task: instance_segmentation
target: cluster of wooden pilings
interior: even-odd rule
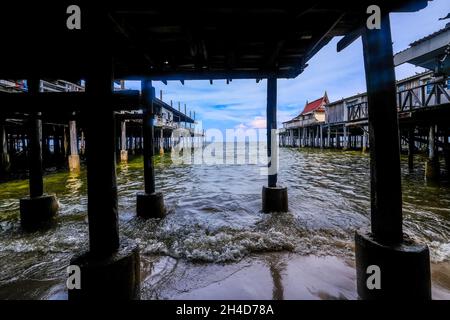
[[[76,121],[70,121],[67,123],[62,123],[42,122],[42,119],[39,123],[39,129],[42,133],[42,163],[43,169],[58,168],[68,167],[71,171],[80,169],[80,158],[84,158],[85,152],[85,143],[84,130],[76,127]],[[24,117],[21,119],[0,119],[0,140],[2,141],[1,156],[0,179],[4,179],[10,177],[16,177],[18,174],[27,170],[29,165],[28,157],[30,152],[33,134],[30,130],[30,119]]]
[[[366,151],[369,145],[368,132],[367,126],[347,126],[344,124],[320,124],[297,128],[293,130],[289,130],[284,134],[280,136],[280,147],[291,147],[328,148],[350,150],[361,150]]]
[[[439,179],[443,172],[447,175],[450,175],[450,146],[449,141],[450,125],[445,122],[448,120],[444,119],[435,119],[430,123],[411,124],[401,129],[401,143],[402,151],[408,154],[408,169],[410,172],[414,172],[414,154],[420,153],[428,155],[425,164],[425,178],[434,180]],[[444,160],[444,169],[441,165],[441,159]]]
[[[411,173],[414,169],[414,154],[420,154],[428,155],[425,164],[425,175],[427,179],[437,179],[444,174],[450,174],[450,148],[449,139],[450,125],[445,118],[439,120],[439,116],[428,116],[426,121],[419,119],[405,123],[399,121],[400,152],[408,155],[408,168]],[[368,123],[356,125],[351,123],[347,124],[322,124],[304,127],[289,131],[280,137],[280,146],[284,147],[317,148],[323,148],[347,150],[361,150],[365,152],[369,150],[369,133]],[[442,168],[440,159],[444,159],[445,168]],[[422,110],[422,115],[426,114],[427,110]]]
[[[126,118],[130,118],[130,116],[122,113],[117,115],[116,119],[118,122],[117,132],[121,133],[117,136],[116,153],[117,159],[123,162],[128,160],[129,156],[138,155],[143,155],[144,146],[143,127],[142,120],[130,119],[126,120]],[[154,154],[160,154],[169,153],[173,151],[174,146],[178,145],[182,148],[185,148],[197,146],[199,147],[203,146],[205,137],[204,132],[200,133],[195,133],[194,131],[186,129],[184,135],[180,136],[173,133],[178,129],[173,126],[154,126],[153,149]]]
[[[82,163],[85,159],[86,146],[85,135],[85,128],[79,126],[76,120],[72,120],[65,123],[55,123],[45,120],[39,122],[39,129],[42,133],[42,170],[65,169],[72,171],[79,171]],[[29,169],[29,157],[32,133],[30,129],[30,120],[25,116],[21,119],[0,119],[0,141],[2,141],[0,175],[0,180],[16,177]],[[125,120],[127,114],[119,113],[116,117],[116,140],[116,151],[117,161],[128,161],[128,156],[143,155],[144,143],[142,120]],[[154,127],[154,139],[153,146],[155,154],[169,152],[173,149],[174,145],[182,142],[185,147],[190,146],[199,141],[204,142],[204,135],[197,136],[191,131],[189,137],[173,137],[174,128]],[[186,139],[185,143],[179,139]]]

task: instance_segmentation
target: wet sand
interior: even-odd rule
[[[303,256],[293,253],[276,252],[248,256],[239,262],[222,264],[198,263],[166,256],[141,256],[141,299],[149,299],[226,300],[230,299],[237,300],[354,300],[358,299],[356,291],[356,276],[353,261],[339,258],[335,256]],[[0,299],[67,299],[67,291],[64,284],[64,279],[50,279],[46,280],[25,280],[13,282],[0,286]],[[432,290],[433,300],[450,300],[450,263],[432,264],[433,286]]]

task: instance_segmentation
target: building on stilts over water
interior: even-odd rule
[[[426,164],[426,178],[437,178],[440,173],[439,155],[443,155],[445,162],[446,172],[450,173],[450,149],[449,145],[450,125],[450,23],[444,28],[410,44],[409,48],[396,54],[393,59],[396,66],[406,63],[410,63],[428,70],[400,80],[396,81],[396,99],[401,151],[409,154],[409,169],[413,170],[414,163],[413,156],[415,152],[427,152],[429,158]],[[302,123],[301,115],[283,123],[283,128],[280,132],[280,145],[292,147],[322,147],[344,149],[359,149],[365,151],[369,146],[369,120],[367,92],[357,94],[324,104],[325,117],[323,122],[315,121],[314,125],[319,127],[319,142],[306,134],[305,140],[302,131],[311,126],[308,121]]]
[[[282,145],[297,146],[320,146],[321,140],[321,129],[325,119],[325,105],[329,102],[326,91],[323,96],[309,103],[307,101],[302,112],[297,116],[290,120],[283,123],[284,135],[282,140]]]

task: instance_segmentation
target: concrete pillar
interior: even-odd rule
[[[428,146],[428,158],[425,164],[425,175],[426,179],[433,180],[438,179],[440,175],[440,166],[439,159],[437,151],[436,142],[436,125],[431,125],[429,129]]]
[[[47,227],[51,225],[58,209],[58,203],[54,195],[44,195],[42,159],[42,126],[41,113],[33,113],[28,121],[29,131],[28,135],[30,140],[28,157],[29,165],[29,180],[30,196],[25,198],[20,199],[20,218],[22,228],[27,231],[33,231],[40,228]],[[32,96],[38,95],[40,90],[40,81],[37,79],[30,79],[28,82],[28,94]]]
[[[148,80],[141,81],[141,88],[144,107],[143,127],[144,145],[144,180],[145,192],[137,194],[137,215],[144,218],[160,218],[164,217],[166,212],[162,193],[155,191],[155,176],[153,163],[154,149],[153,102],[155,94],[155,90],[152,86],[152,82]]]
[[[273,212],[288,212],[288,203],[287,188],[283,187],[277,186],[278,162],[278,145],[276,142],[277,138],[276,134],[277,124],[277,78],[268,78],[267,83],[267,108],[266,112],[267,118],[267,154],[269,162],[268,163],[268,186],[263,186],[262,195],[262,211],[266,213]]]
[[[68,158],[69,168],[70,172],[75,172],[80,171],[80,158],[78,152],[78,141],[76,123],[75,121],[69,121],[69,128],[70,150],[70,154]]]
[[[450,177],[450,153],[449,136],[449,132],[448,128],[442,128],[443,130],[443,153],[445,164],[445,168],[447,176]]]
[[[121,121],[121,136],[120,140],[121,144],[120,153],[120,160],[123,162],[127,162],[128,160],[127,140],[126,131],[126,121]]]
[[[357,280],[357,290],[361,299],[396,299],[400,296],[405,299],[431,299],[431,291],[429,256],[428,246],[416,244],[411,239],[407,242],[403,241],[402,217],[402,205],[399,136],[396,100],[396,85],[393,61],[392,40],[390,30],[389,13],[380,8],[382,13],[380,29],[374,29],[362,28],[362,34],[367,90],[370,134],[371,215],[371,232],[357,232],[355,238],[355,245]],[[377,272],[381,280],[381,287],[374,289],[368,286],[369,278]]]

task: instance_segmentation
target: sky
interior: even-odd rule
[[[200,81],[186,81],[184,85],[177,81],[169,81],[166,86],[161,82],[153,81],[158,97],[159,91],[163,90],[163,100],[168,103],[173,100],[175,106],[180,102],[187,105],[187,110],[196,111],[196,120],[201,121],[203,129],[218,129],[225,133],[225,129],[232,129],[265,128],[266,92],[266,80],[258,83],[254,80],[234,80],[227,85],[225,80],[215,80],[212,86],[208,81]],[[302,111],[306,101],[312,101],[322,96],[326,90],[330,101],[332,101],[366,91],[362,44],[360,38],[340,53],[336,52],[336,45],[341,37],[337,37],[324,47],[308,62],[308,66],[303,73],[294,79],[278,79],[277,112],[278,127],[282,127],[282,122],[288,120],[297,115]],[[426,8],[418,12],[412,13],[391,13],[390,18],[394,53],[406,49],[410,43],[443,28],[450,20],[438,20],[450,13],[450,2],[446,0],[435,0],[430,2]],[[396,76],[398,80],[425,70],[409,64],[405,64],[396,68]],[[139,89],[139,83],[130,81],[126,83],[127,88]]]

